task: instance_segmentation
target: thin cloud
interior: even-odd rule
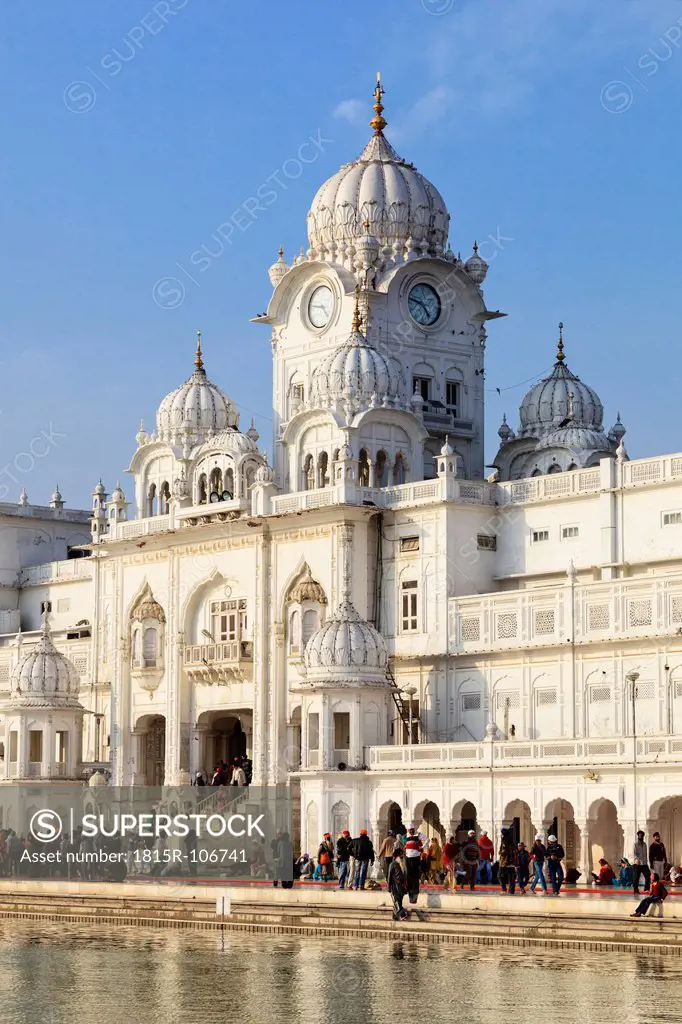
[[[368,103],[358,99],[347,99],[340,102],[335,108],[333,112],[333,116],[347,121],[353,125],[359,125],[362,121],[367,118]]]

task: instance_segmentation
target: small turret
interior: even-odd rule
[[[107,494],[104,486],[100,478],[93,493],[91,528],[92,538],[95,543],[100,542],[104,537],[107,531]]]

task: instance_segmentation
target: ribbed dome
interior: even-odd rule
[[[403,396],[404,384],[398,364],[386,360],[383,356],[355,326],[346,342],[331,352],[315,371],[312,378],[310,403],[312,407],[324,408],[335,405],[337,401],[344,400],[360,405],[399,405]]]
[[[28,706],[57,707],[81,707],[78,701],[79,685],[79,676],[72,662],[55,648],[47,622],[44,621],[39,641],[32,650],[21,658],[12,673],[10,689],[12,703]]]
[[[327,597],[322,587],[319,583],[312,575],[309,567],[306,563],[302,576],[294,585],[289,593],[289,601],[295,603],[302,604],[307,601],[323,604],[327,604]]]
[[[238,426],[238,414],[231,400],[214,384],[209,380],[204,368],[199,340],[195,362],[195,370],[184,384],[164,398],[157,412],[156,419],[158,439],[170,444],[193,444],[226,428]]]
[[[388,653],[385,641],[379,632],[369,623],[361,617],[349,601],[344,601],[332,617],[315,632],[306,645],[304,655],[306,675],[309,682],[343,683],[348,686],[360,683],[383,684],[386,680]]]
[[[564,426],[580,427],[601,433],[603,426],[603,406],[596,392],[571,372],[564,362],[563,340],[560,339],[557,359],[551,375],[533,386],[525,396],[520,407],[520,428],[519,437],[540,437],[548,432]]]
[[[412,165],[401,158],[382,134],[374,134],[357,160],[343,166],[321,186],[314,199],[308,217],[308,234],[311,247],[318,252],[332,243],[352,242],[367,234],[364,224],[369,223],[369,233],[383,245],[403,243],[410,237],[415,244],[425,243],[428,252],[442,254],[448,233],[449,216],[444,200],[436,188]]]
[[[230,429],[222,431],[203,443],[196,456],[218,450],[237,455],[252,453],[262,459],[262,455],[254,439],[247,434],[243,434],[236,429]]]

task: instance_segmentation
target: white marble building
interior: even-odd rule
[[[493,477],[485,478],[483,374],[488,311],[481,288],[488,268],[476,250],[464,262],[447,246],[449,218],[442,194],[389,146],[378,88],[370,140],[362,154],[318,189],[308,219],[309,250],[288,265],[281,254],[269,271],[273,288],[267,314],[256,318],[272,335],[274,432],[271,469],[253,426],[242,433],[236,403],[208,378],[200,342],[188,380],[161,401],[153,433],[140,427],[129,471],[134,482],[134,515],[121,488],[93,493],[91,557],[33,562],[9,531],[2,535],[3,565],[17,565],[3,577],[0,650],[4,780],[82,777],[84,770],[107,770],[114,783],[179,783],[244,750],[252,756],[256,782],[291,786],[302,848],[313,848],[325,829],[369,827],[377,837],[401,816],[442,833],[472,822],[493,832],[506,820],[527,840],[535,828],[557,829],[572,863],[586,871],[602,852],[615,859],[634,837],[635,825],[658,825],[676,860],[682,857],[682,453],[629,462],[619,414],[609,430],[598,395],[569,370],[562,336],[552,374],[532,387],[522,402],[517,432],[503,422]],[[21,679],[58,678],[65,666],[33,672],[28,663],[46,607],[54,641],[81,678],[68,708],[35,706]],[[85,514],[60,511],[79,530]],[[41,658],[54,657],[44,636]]]

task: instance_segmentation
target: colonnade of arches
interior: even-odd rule
[[[360,449],[357,464],[357,478],[359,486],[370,487],[380,487],[395,486],[408,482],[408,462],[404,453],[399,451],[393,455],[382,447],[374,455],[367,446]],[[309,452],[303,456],[301,489],[306,490],[321,489],[332,485],[338,478],[337,467],[339,463],[340,450],[336,447],[330,455],[326,450],[318,452],[316,456]]]

